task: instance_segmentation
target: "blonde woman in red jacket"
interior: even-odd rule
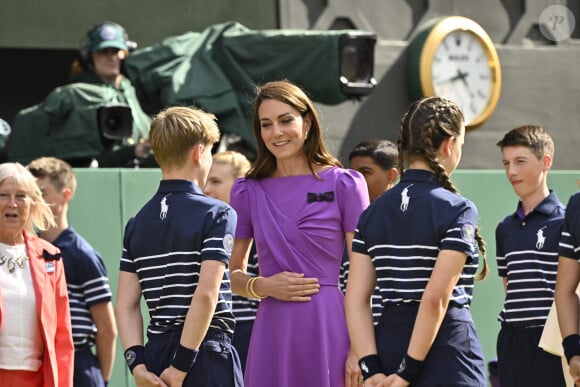
[[[0,387],[72,387],[74,350],[67,290],[63,266],[59,249],[34,235],[34,229],[43,229],[55,223],[50,209],[43,200],[35,179],[25,167],[17,163],[2,163],[0,167]]]

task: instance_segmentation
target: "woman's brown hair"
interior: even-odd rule
[[[308,161],[309,167],[313,175],[317,176],[314,170],[314,165],[328,165],[342,167],[341,162],[330,154],[323,142],[319,116],[318,115],[311,100],[302,89],[289,81],[284,80],[269,82],[256,88],[256,96],[253,107],[253,129],[254,135],[257,145],[257,156],[252,169],[251,168],[246,177],[256,179],[272,176],[276,169],[277,164],[275,156],[268,150],[261,136],[261,126],[259,114],[259,107],[264,100],[273,99],[289,105],[298,111],[304,117],[309,116],[311,120],[311,126],[304,144],[304,152]]]

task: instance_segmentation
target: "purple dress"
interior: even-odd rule
[[[254,238],[257,246],[260,274],[266,277],[284,271],[304,273],[306,277],[317,277],[320,285],[320,292],[313,296],[311,302],[285,302],[269,297],[260,302],[250,344],[245,374],[245,387],[335,387],[344,385],[345,363],[349,348],[343,296],[338,286],[338,280],[344,246],[344,234],[355,229],[360,214],[369,204],[367,188],[363,176],[355,171],[333,167],[319,173],[320,180],[312,175],[306,175],[259,179],[238,179],[234,185],[231,194],[231,204],[238,213],[237,238]]]

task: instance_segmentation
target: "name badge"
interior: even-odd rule
[[[46,262],[45,264],[45,268],[47,273],[51,273],[55,271],[55,267],[54,262]]]

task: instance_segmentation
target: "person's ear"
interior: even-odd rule
[[[543,161],[544,171],[551,169],[553,161],[553,157],[552,156],[548,154],[544,154],[543,158],[542,156]]]
[[[453,144],[455,139],[454,137],[449,137],[445,139],[444,139],[441,144],[439,148],[439,152],[440,152],[442,157],[439,158],[442,159],[447,159],[452,153]]]
[[[303,128],[305,135],[305,137],[307,137],[312,125],[312,118],[310,114],[306,114],[303,119]]]
[[[397,168],[395,167],[391,167],[387,172],[388,179],[390,184],[392,184],[396,183],[399,177],[399,173]]]
[[[62,194],[65,201],[65,202],[69,203],[73,196],[73,193],[71,189],[69,188],[65,188],[62,190]]]
[[[204,147],[203,145],[198,143],[199,144],[194,145],[194,146],[191,151],[191,156],[194,162],[195,163],[199,165],[203,155]]]

